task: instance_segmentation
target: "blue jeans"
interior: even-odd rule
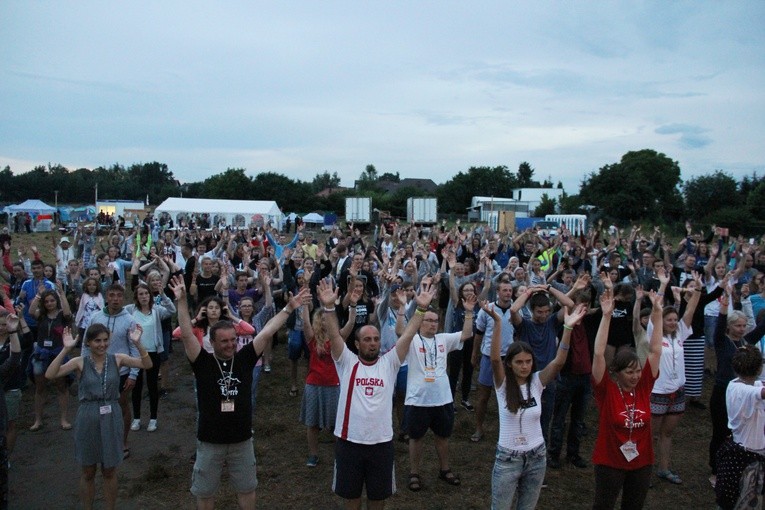
[[[251,389],[251,393],[252,413],[254,414],[256,409],[257,391],[263,365],[256,365],[253,369],[253,373]]]
[[[708,316],[704,315],[704,330],[705,344],[709,349],[714,349],[714,335],[718,318],[718,316]]]
[[[516,492],[518,493],[516,510],[532,510],[536,507],[546,470],[546,449],[544,443],[534,449],[526,452],[513,451],[500,446],[497,447],[495,462],[492,475],[492,510],[509,510]]]
[[[580,455],[580,442],[584,428],[585,417],[591,392],[590,375],[561,374],[556,390],[554,410],[550,434],[549,451],[551,458],[559,457],[562,450],[564,433],[566,426],[566,416],[571,408],[571,418],[568,431],[566,452],[568,457],[575,457]]]

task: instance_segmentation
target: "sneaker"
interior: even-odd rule
[[[140,430],[141,426],[141,420],[139,419],[134,419],[132,421],[130,429],[133,431],[137,431]]]
[[[569,456],[568,458],[568,462],[578,468],[583,469],[587,468],[588,467],[588,463],[580,456],[578,455],[574,455],[576,456]]]
[[[264,367],[264,372],[269,373],[270,373],[272,369],[270,364],[265,364]]]
[[[157,430],[157,420],[155,419],[150,419],[146,430],[149,432],[153,432]]]
[[[461,407],[470,412],[473,412],[474,410],[474,406],[467,400],[462,400],[461,403]]]
[[[306,464],[307,467],[316,467],[319,461],[319,457],[315,455],[312,455],[308,457]]]

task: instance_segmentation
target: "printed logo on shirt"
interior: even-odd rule
[[[373,396],[374,391],[373,387],[366,387],[365,390],[365,395],[368,396]]]
[[[228,398],[229,397],[235,397],[238,393],[238,386],[242,382],[237,378],[232,376],[231,372],[225,373],[224,378],[220,378],[218,382],[221,392],[222,397]]]
[[[439,345],[438,348],[439,348],[439,352],[443,353],[444,351],[445,353],[445,346],[443,345]]]
[[[624,417],[624,428],[641,428],[646,426],[644,418],[647,413],[637,408],[633,405],[628,405],[626,410],[619,413],[619,417],[620,416]]]
[[[425,353],[425,351],[424,347],[419,347],[418,350],[421,353]]]

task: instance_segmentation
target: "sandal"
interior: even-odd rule
[[[409,480],[408,487],[410,491],[417,492],[421,490],[422,486],[420,476],[417,474],[409,474]]]
[[[442,480],[448,484],[454,486],[459,486],[461,482],[459,477],[453,473],[451,469],[445,470],[439,470],[439,479]]]
[[[482,440],[483,436],[483,433],[481,432],[476,432],[471,436],[470,437],[470,441],[476,443]]]
[[[670,470],[664,471],[657,471],[657,477],[665,480],[673,484],[682,484],[682,480],[679,475],[675,473]]]
[[[36,432],[42,429],[43,428],[43,424],[42,422],[40,423],[36,423],[32,425],[29,429],[29,431],[34,432]]]
[[[123,451],[123,460],[128,459],[130,456],[130,448],[124,448]]]
[[[293,389],[295,388],[291,389],[290,388],[289,395],[291,397],[296,397],[298,393],[297,389]]]

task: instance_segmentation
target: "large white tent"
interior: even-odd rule
[[[56,211],[55,207],[47,205],[42,201],[38,199],[29,199],[20,204],[7,206],[4,211],[8,213],[21,213],[25,212],[32,213],[47,213],[51,214]]]
[[[176,226],[194,215],[207,214],[211,225],[217,225],[224,221],[227,226],[244,227],[254,224],[260,224],[269,221],[274,225],[281,225],[282,213],[275,201],[243,200],[228,200],[172,197],[167,199],[154,210],[155,217],[159,217],[166,212],[172,219]]]

